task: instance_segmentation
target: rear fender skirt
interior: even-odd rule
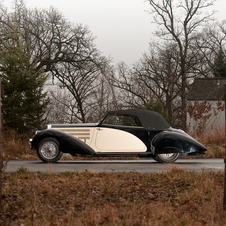
[[[155,154],[174,153],[181,153],[186,155],[188,154],[192,155],[193,154],[195,155],[199,153],[203,153],[207,150],[203,145],[193,138],[184,132],[179,130],[174,130],[172,131],[165,131],[158,134],[154,137],[151,143],[152,150],[152,154],[157,155]]]
[[[70,135],[64,132],[58,130],[52,129],[48,129],[37,133],[31,142],[31,147],[36,149],[39,142],[43,139],[47,137],[53,137],[57,139],[60,144],[61,148],[64,153],[70,153],[74,155],[76,154],[87,155],[95,155],[95,151],[90,147],[86,144],[77,138]]]

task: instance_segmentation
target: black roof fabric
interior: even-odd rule
[[[148,129],[157,130],[162,130],[167,129],[171,126],[169,124],[162,115],[154,111],[138,109],[128,109],[130,110],[125,110],[111,111],[107,114],[114,115],[133,115],[138,117],[143,127]]]

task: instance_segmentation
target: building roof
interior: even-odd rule
[[[226,78],[207,78],[203,79],[195,79],[191,87],[187,97],[187,100],[218,100],[223,99],[224,101],[225,90]]]

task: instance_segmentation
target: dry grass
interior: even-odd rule
[[[3,159],[6,160],[19,160],[17,159],[23,160],[30,159],[30,160],[34,159],[38,159],[34,150],[30,150],[29,147],[29,142],[28,138],[21,136],[20,136],[13,131],[11,130],[9,131],[5,131],[2,136],[2,140],[1,145],[3,152]]]
[[[226,145],[225,129],[222,127],[218,127],[220,128],[215,128],[210,131],[206,131],[199,136],[197,136],[194,134],[191,133],[189,134],[201,143],[206,146],[207,150],[205,157],[208,158],[223,158],[225,155],[225,143]]]
[[[3,207],[1,211],[0,225],[68,225],[73,225],[78,226],[82,225],[91,226],[103,225],[120,226],[139,226],[143,225],[162,226],[164,225],[185,226],[213,225],[218,226],[226,225],[226,214],[222,206],[224,177],[223,173],[208,172],[196,173],[189,172],[173,167],[170,172],[154,174],[122,173],[103,173],[85,172],[81,173],[77,172],[72,173],[68,172],[62,173],[31,173],[23,169],[11,174],[4,174],[3,193]]]
[[[222,127],[217,127],[219,128],[215,128],[211,130],[203,132],[202,134],[198,136],[192,133],[191,134],[194,138],[198,140],[202,143],[207,144],[212,143],[221,144],[225,144],[225,129]]]
[[[215,143],[211,144],[212,143],[206,145],[207,149],[207,151],[205,157],[208,158],[224,158],[225,154],[225,145],[223,144],[213,144]]]

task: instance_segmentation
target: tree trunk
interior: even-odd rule
[[[171,124],[173,124],[172,118],[172,99],[170,95],[166,95],[166,105],[165,105],[168,116],[170,123]],[[173,126],[175,125],[171,125]]]
[[[182,74],[182,80],[181,95],[181,112],[182,128],[184,130],[186,130],[186,117],[187,119],[186,114],[186,78],[185,74],[186,73]]]

